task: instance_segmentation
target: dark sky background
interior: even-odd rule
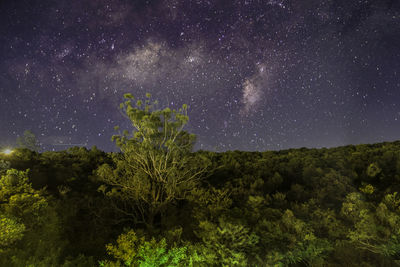
[[[63,150],[75,145],[90,147],[94,145],[105,151],[117,151],[110,139],[117,124],[123,129],[131,129],[129,122],[121,114],[118,107],[123,100],[123,94],[129,92],[141,99],[147,91],[160,101],[160,107],[178,108],[184,103],[188,104],[190,121],[185,130],[198,135],[197,148],[216,151],[235,150],[256,150],[260,151],[304,147],[325,147],[396,140],[400,139],[400,0],[163,0],[157,1],[129,0],[1,0],[0,5],[0,146],[13,146],[17,137],[30,129],[39,139],[43,150]]]

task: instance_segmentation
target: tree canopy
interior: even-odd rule
[[[113,155],[114,168],[106,164],[99,169],[98,173],[101,178],[110,188],[103,186],[99,189],[108,195],[122,201],[124,206],[123,211],[127,213],[132,211],[135,221],[140,218],[150,229],[153,225],[154,216],[159,215],[171,204],[180,199],[185,199],[188,193],[198,185],[200,179],[207,169],[206,159],[195,156],[192,152],[195,136],[183,130],[189,119],[187,113],[187,104],[177,110],[168,108],[157,109],[157,102],[152,102],[148,93],[144,101],[137,100],[130,94],[125,94],[125,102],[121,103],[120,107],[129,119],[133,127],[132,131],[125,130],[121,133],[112,137],[122,152]]]

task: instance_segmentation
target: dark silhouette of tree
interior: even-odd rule
[[[18,137],[16,141],[18,147],[21,148],[25,148],[34,151],[39,151],[40,147],[39,143],[36,137],[31,131],[27,130],[25,132],[24,130],[23,136]]]

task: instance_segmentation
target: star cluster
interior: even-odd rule
[[[0,146],[11,145],[24,130],[31,130],[38,138],[43,150],[60,150],[76,145],[90,147],[94,145],[106,151],[116,151],[115,146],[110,140],[115,124],[130,130],[130,124],[121,114],[118,107],[124,93],[130,92],[139,98],[149,91],[162,107],[169,106],[173,108],[188,104],[190,121],[186,129],[198,136],[196,148],[216,151],[235,150],[265,150],[301,147],[325,147],[396,140],[400,138],[400,2],[393,0],[316,0],[302,1],[280,0],[156,0],[152,1],[102,0],[61,1],[39,0],[7,0],[0,3]]]

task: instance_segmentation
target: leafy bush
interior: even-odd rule
[[[100,262],[100,266],[138,266],[142,267],[159,266],[177,266],[185,257],[186,247],[180,247],[168,248],[165,237],[158,241],[154,238],[147,242],[144,237],[138,237],[136,233],[132,230],[129,230],[128,232],[119,236],[116,245],[108,244],[106,248],[109,255],[113,256],[117,260],[113,261],[106,260]]]

